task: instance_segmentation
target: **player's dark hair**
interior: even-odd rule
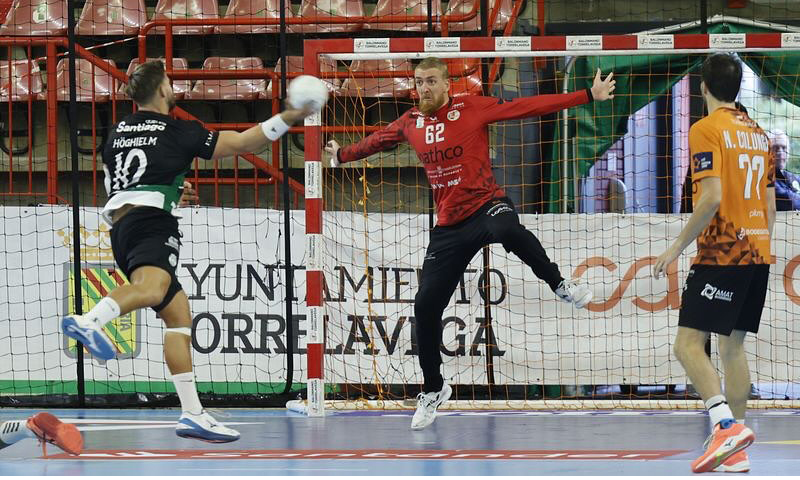
[[[147,104],[152,100],[163,80],[165,76],[165,72],[164,65],[161,60],[152,60],[139,65],[129,77],[129,82],[125,90],[127,94],[133,101],[139,105]]]
[[[708,56],[702,66],[702,80],[706,87],[713,97],[722,102],[733,102],[738,94],[740,89],[742,78],[742,67],[740,61],[733,54],[720,53]]]

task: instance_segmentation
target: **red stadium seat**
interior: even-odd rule
[[[385,17],[391,15],[424,16],[428,16],[427,0],[378,0],[374,14],[376,17]],[[398,23],[374,23],[365,25],[364,29],[383,30],[420,31],[427,31],[427,23],[423,22],[417,23],[402,22]],[[441,16],[441,6],[439,1],[434,0],[432,3],[432,16]],[[436,30],[439,30],[439,25],[435,23],[433,25]]]
[[[502,30],[510,20],[512,12],[512,0],[489,0],[489,12],[491,13],[493,7],[497,2],[501,2],[500,10],[494,23],[493,30]],[[471,11],[474,0],[450,0],[446,11],[446,15],[461,15],[469,13]],[[448,23],[448,31],[480,31],[480,12],[475,17],[468,21],[456,23]]]
[[[450,76],[450,87],[449,96],[456,97],[466,95],[483,95],[479,59],[466,59],[446,59]],[[415,99],[419,98],[415,88],[411,93],[411,97]]]
[[[90,61],[83,59],[76,59],[76,101],[81,102],[93,102],[102,103],[110,100],[114,86],[114,81],[110,74],[95,66]],[[57,65],[57,101],[69,101],[69,80],[68,59],[61,59]],[[112,68],[116,68],[116,63],[112,60],[104,59]]]
[[[177,100],[183,99],[186,93],[191,90],[191,80],[174,80],[172,84],[174,93]],[[173,58],[172,66],[174,70],[188,70],[188,61],[184,58]],[[138,58],[133,58],[128,67],[126,74],[130,76],[139,64]],[[124,99],[128,99],[128,96],[124,92],[126,85],[122,84],[119,89],[118,98]],[[146,61],[156,60],[153,58],[147,58]]]
[[[35,101],[38,95],[43,92],[43,84],[40,70],[37,62],[26,60],[16,60],[9,62],[6,60],[0,60],[0,102],[17,102],[26,101],[32,97]]]
[[[9,155],[23,155],[28,153],[30,146],[35,144],[34,135],[35,129],[28,132],[26,117],[32,113],[26,108],[22,116],[13,114],[13,102],[25,102],[38,99],[37,95],[43,92],[43,83],[41,73],[37,62],[26,60],[1,60],[0,65],[0,101],[4,106],[0,112],[3,117],[0,123],[0,150]],[[6,117],[9,102],[12,106],[12,112],[10,117]],[[12,120],[17,117],[16,121]]]
[[[364,17],[364,12],[362,0],[302,0],[299,15],[301,17],[328,17],[332,18],[353,17]],[[362,22],[343,24],[327,24],[323,22],[316,24],[294,25],[293,32],[311,33],[316,32],[320,33],[333,32],[351,32],[361,30],[363,26]]]
[[[227,8],[224,18],[267,18],[280,19],[280,14],[279,8],[280,4],[280,0],[231,0]],[[223,25],[217,27],[216,32],[225,34],[238,33],[276,33],[280,31],[280,25]],[[294,17],[291,7],[291,2],[287,0],[285,3],[285,17],[288,19]],[[293,32],[292,26],[287,24],[287,32]]]
[[[15,35],[46,36],[65,35],[67,30],[66,4],[65,0],[46,2],[39,0],[17,0],[8,15],[5,22],[0,28],[0,36]]]
[[[0,24],[4,22],[13,4],[13,0],[0,0]]]
[[[304,73],[303,56],[287,56],[287,62],[288,72],[297,73]],[[322,61],[320,68],[322,72],[336,72],[336,66],[335,61],[331,60],[326,57],[322,57]],[[327,85],[330,92],[334,92],[337,91],[341,84],[341,80],[337,79],[322,79]],[[272,99],[272,83],[271,79],[268,85],[266,91],[262,93],[261,98]],[[281,72],[281,62],[279,58],[274,70],[277,74]]]
[[[266,81],[262,79],[241,79],[239,80],[198,80],[195,84],[194,88],[185,94],[184,99],[189,100],[255,100],[265,89]],[[264,69],[263,64],[259,57],[208,57],[203,64],[203,70],[216,70],[220,69],[237,70]]]
[[[87,0],[76,25],[76,34],[81,35],[130,35],[137,34],[140,27],[147,22],[146,8],[144,0]]]
[[[413,89],[413,81],[409,78],[346,78],[338,94],[347,96],[360,97],[408,97]],[[409,60],[385,59],[387,60],[354,60],[350,68],[351,72],[390,71],[411,71],[413,67]]]
[[[159,0],[156,6],[153,20],[164,19],[185,19],[189,18],[200,19],[215,19],[219,18],[217,0]],[[173,27],[171,31],[175,34],[190,35],[203,35],[213,33],[214,26],[200,25]],[[156,33],[165,33],[165,27],[155,27]]]
[[[465,95],[483,95],[480,72],[476,72],[467,76],[451,80],[450,96],[455,97]]]

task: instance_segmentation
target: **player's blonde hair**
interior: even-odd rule
[[[449,74],[447,65],[444,61],[437,57],[427,57],[418,64],[415,69],[429,69],[434,68],[438,69],[441,73],[443,79],[449,79]]]

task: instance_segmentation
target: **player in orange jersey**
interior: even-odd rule
[[[746,113],[736,108],[734,102],[741,84],[742,68],[738,58],[727,54],[714,54],[707,58],[702,67],[701,91],[709,113],[691,127],[689,137],[691,159],[693,212],[678,238],[657,260],[652,270],[657,279],[695,238],[698,250],[684,287],[674,352],[708,409],[712,430],[705,453],[691,464],[694,472],[719,471],[748,471],[749,462],[743,450],[754,441],[754,433],[743,424],[751,384],[744,346],[746,332],[757,333],[766,295],[771,256],[770,242],[775,216],[774,162],[770,153],[768,137]],[[718,334],[719,351],[725,374],[725,396],[722,392],[719,376],[705,352],[704,346],[711,332]]]

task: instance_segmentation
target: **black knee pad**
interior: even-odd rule
[[[163,299],[161,303],[151,308],[157,313],[164,309],[171,301],[178,292],[182,290],[182,287],[175,276],[171,277],[171,282]]]

